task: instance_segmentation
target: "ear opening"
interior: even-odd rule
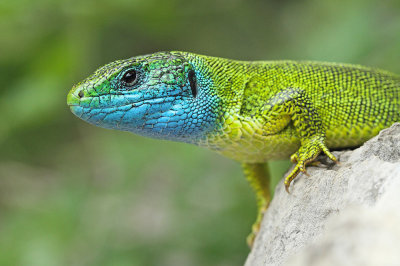
[[[192,70],[190,70],[188,74],[188,77],[192,93],[193,97],[196,98],[198,92],[197,87],[197,82],[195,72]]]

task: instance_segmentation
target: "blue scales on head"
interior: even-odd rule
[[[141,135],[156,138],[195,143],[215,129],[219,105],[220,101],[216,93],[211,92],[212,81],[201,64],[201,61],[179,52],[162,52],[154,54],[116,61],[100,68],[91,76],[74,87],[68,95],[68,103],[73,113],[85,121],[101,127],[129,131]]]

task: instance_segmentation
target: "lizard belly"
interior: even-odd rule
[[[204,139],[197,143],[199,146],[205,147],[234,160],[247,163],[259,163],[274,160],[289,159],[290,156],[297,151],[300,146],[300,140],[297,136],[294,128],[291,124],[278,133],[269,135],[263,134],[262,125],[254,121],[245,121],[238,119],[232,123],[224,124],[223,129],[215,133],[210,134]],[[328,129],[326,133],[326,143],[328,147],[332,149],[352,147],[358,146],[379,133],[379,131],[390,125],[383,125],[372,127],[357,127],[339,126],[333,129]]]
[[[276,159],[288,159],[300,146],[300,139],[296,136],[294,127],[290,125],[276,134],[272,134],[268,135],[264,134],[262,124],[253,119],[245,119],[237,117],[233,117],[226,120],[221,129],[208,135],[208,136],[197,144],[203,146],[232,159],[242,162],[251,163],[258,163]]]
[[[378,135],[379,131],[390,126],[393,123],[388,123],[386,124],[377,124],[371,125],[367,124],[358,126],[358,125],[349,126],[341,125],[334,128],[328,128],[326,132],[326,143],[328,147],[332,149],[352,147],[356,147],[361,145],[368,140],[377,135]]]

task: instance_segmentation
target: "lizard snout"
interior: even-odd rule
[[[74,86],[69,92],[67,98],[67,103],[69,106],[78,105],[80,104],[80,100],[85,96],[83,88],[80,86]]]

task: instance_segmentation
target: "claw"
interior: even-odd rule
[[[309,166],[317,166],[321,165],[321,162],[319,161],[313,161],[309,163]]]
[[[285,182],[285,189],[288,194],[291,194],[289,190],[290,184],[290,182],[288,183]]]
[[[289,194],[290,194],[289,189],[290,185],[294,178],[298,175],[300,171],[300,168],[297,164],[292,171],[285,179],[284,183],[286,192]]]
[[[335,156],[331,153],[325,145],[322,145],[320,146],[322,150],[328,157],[329,158],[336,163],[338,162],[338,161]]]
[[[310,177],[310,175],[305,168],[301,170],[299,170],[307,176]]]

